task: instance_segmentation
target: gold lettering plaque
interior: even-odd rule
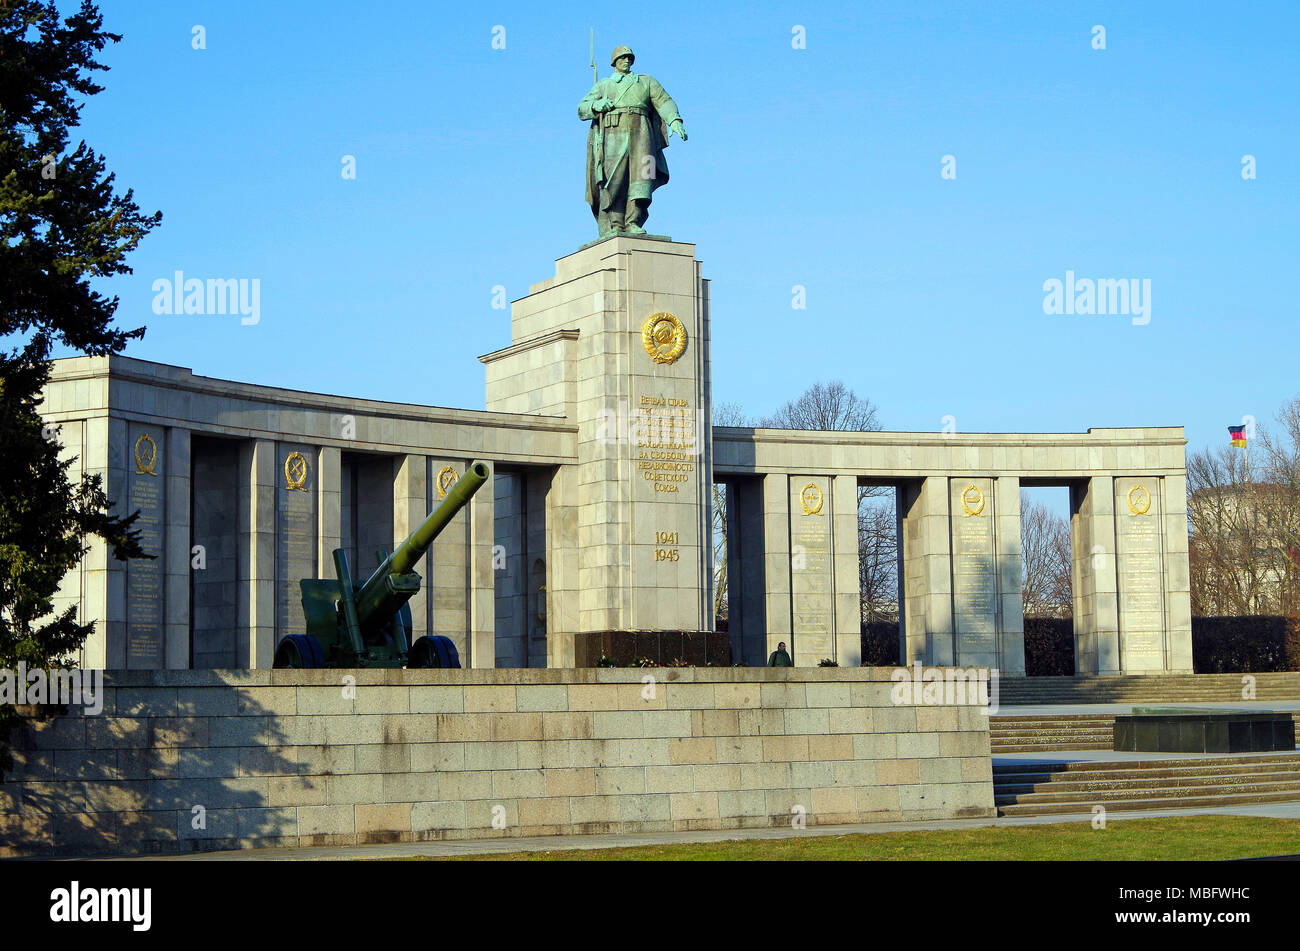
[[[801,489],[800,500],[804,515],[820,515],[824,500],[823,492],[818,486],[812,483],[808,483]]]
[[[286,458],[284,466],[285,484],[286,489],[290,490],[307,491],[305,487],[309,476],[309,465],[302,453],[294,451]]]
[[[1148,514],[1151,503],[1150,492],[1142,485],[1134,485],[1127,494],[1127,503],[1131,514],[1139,516]]]
[[[445,498],[447,493],[451,488],[459,479],[459,475],[455,469],[451,466],[446,466],[440,470],[437,479],[437,497],[440,501]]]
[[[669,312],[661,312],[650,315],[642,325],[642,342],[647,353],[657,364],[672,364],[681,356],[685,349],[687,338],[684,326],[679,318]]]
[[[982,516],[985,500],[982,491],[976,486],[972,484],[962,491],[961,498],[961,503],[966,516]]]
[[[157,477],[156,469],[158,453],[156,443],[148,434],[142,434],[136,441],[134,445],[134,458],[137,468],[137,474],[143,474]]]

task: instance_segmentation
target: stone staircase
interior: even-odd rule
[[[1139,675],[1084,677],[1006,677],[999,680],[999,705],[1006,706],[1034,704],[1109,703],[1243,702],[1243,676],[1254,677],[1255,701],[1285,701],[1300,702],[1300,671],[1249,674]]]
[[[1100,750],[1113,750],[1114,714],[1082,715],[998,715],[990,718],[990,735],[991,751],[994,755],[1033,752]]]
[[[994,763],[993,770],[995,802],[1000,816],[1022,816],[1064,814],[1091,814],[1094,806],[1101,805],[1109,812],[1212,807],[1300,800],[1300,754],[1282,752],[1165,760],[1104,762],[1044,762]]]

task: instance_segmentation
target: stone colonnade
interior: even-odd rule
[[[408,536],[472,459],[488,461],[496,476],[435,542],[412,608],[415,633],[443,633],[456,640],[466,667],[574,666],[578,638],[608,630],[697,631],[714,629],[714,482],[725,483],[733,662],[760,665],[780,640],[789,643],[797,665],[860,663],[857,497],[861,485],[891,486],[898,497],[903,651],[905,660],[1024,671],[1019,504],[1022,483],[1071,488],[1077,671],[1084,674],[1191,670],[1183,434],[1181,428],[1094,429],[1082,434],[843,433],[716,428],[711,426],[710,292],[692,244],[618,236],[560,258],[555,275],[512,304],[511,345],[484,356],[487,412],[360,400],[200,377],[184,368],[113,356],[58,360],[41,410],[81,472],[101,474],[110,497],[141,516],[142,541],[157,559],[119,563],[99,543],[65,581],[57,603],[99,623],[82,656],[84,666],[120,669],[269,666],[279,638],[304,631],[298,580],[334,576],[332,551],[347,551],[355,579],[369,575],[377,556]]]

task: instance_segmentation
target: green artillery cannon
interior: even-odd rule
[[[461,667],[454,642],[443,636],[423,636],[411,644],[412,618],[408,602],[420,590],[421,578],[413,569],[441,531],[487,481],[491,471],[486,463],[476,461],[447,493],[445,499],[391,555],[381,555],[379,568],[361,585],[354,585],[345,550],[333,551],[337,580],[303,579],[300,583],[308,633],[283,637],[274,655],[275,668],[457,668]]]

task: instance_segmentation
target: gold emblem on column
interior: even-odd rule
[[[136,441],[134,445],[134,458],[137,468],[136,473],[157,477],[156,469],[158,453],[156,443],[148,434],[142,434]]]
[[[285,485],[286,489],[291,490],[307,491],[305,487],[309,474],[309,465],[302,453],[294,451],[287,457],[284,465]]]
[[[1134,485],[1127,494],[1127,503],[1131,514],[1138,516],[1147,515],[1151,504],[1150,492],[1142,485]]]
[[[447,466],[440,470],[437,479],[437,497],[440,501],[445,498],[447,493],[451,488],[459,479],[459,475],[455,469],[451,466]]]
[[[820,514],[824,500],[823,492],[815,483],[808,483],[801,489],[800,500],[804,515],[815,515]]]
[[[985,500],[982,491],[974,484],[966,486],[961,495],[961,503],[966,516],[982,516]]]
[[[657,364],[672,364],[681,356],[685,349],[687,338],[684,326],[679,318],[669,312],[661,312],[650,315],[642,325],[642,341],[646,352]]]

